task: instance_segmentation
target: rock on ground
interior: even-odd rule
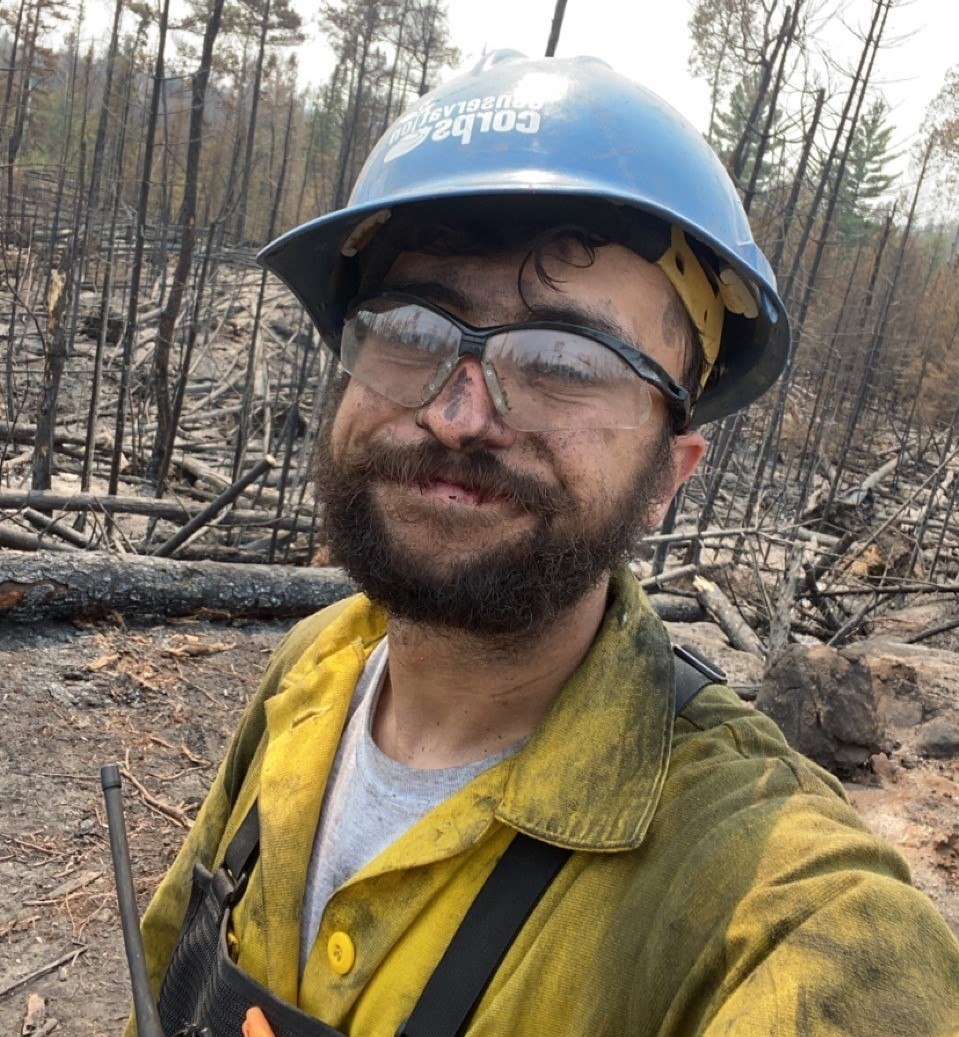
[[[909,645],[883,638],[874,638],[843,649],[846,658],[862,660],[868,667],[886,703],[887,734],[900,752],[935,758],[959,757],[959,657],[956,653],[919,644]]]
[[[839,650],[824,646],[790,645],[769,668],[755,703],[778,723],[792,746],[841,776],[850,774],[879,752],[939,759],[959,757],[959,657],[953,652],[873,638]]]
[[[790,745],[828,769],[842,775],[852,774],[875,754],[889,747],[886,733],[888,696],[864,661],[826,646],[789,645],[770,667],[758,691],[756,706],[778,724]]]

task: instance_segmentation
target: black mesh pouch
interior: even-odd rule
[[[239,1037],[247,1010],[255,1004],[262,1010],[277,1037],[342,1037],[340,1032],[280,1000],[236,966],[229,956],[227,941],[231,907],[241,894],[244,883],[235,884],[224,867],[211,874],[202,864],[195,864],[190,904],[161,989],[158,1007],[164,1034],[171,1037]]]

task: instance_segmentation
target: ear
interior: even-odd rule
[[[674,438],[673,447],[674,483],[673,491],[674,495],[695,470],[706,451],[707,444],[700,432],[695,430],[682,433]]]
[[[654,522],[652,528],[658,528],[664,518],[670,504],[681,486],[694,472],[705,452],[707,443],[699,431],[689,431],[674,437],[672,444],[672,484],[653,516]]]

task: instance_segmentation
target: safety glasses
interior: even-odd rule
[[[507,424],[520,431],[542,431],[640,428],[646,424],[652,409],[651,388],[658,390],[666,401],[675,433],[688,426],[691,405],[688,391],[672,379],[658,363],[634,347],[598,330],[560,322],[538,321],[476,329],[434,305],[404,293],[385,292],[354,305],[344,322],[339,359],[350,376],[404,407],[419,408],[436,397],[461,358],[474,355],[480,363],[486,387],[499,414]]]

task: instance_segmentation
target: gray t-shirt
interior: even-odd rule
[[[372,652],[354,690],[345,728],[331,768],[307,874],[300,933],[300,971],[304,968],[328,902],[336,890],[437,805],[464,787],[470,780],[520,749],[526,739],[495,755],[457,767],[437,769],[412,768],[396,762],[377,747],[371,733],[372,716],[387,669],[387,643],[385,638]]]

